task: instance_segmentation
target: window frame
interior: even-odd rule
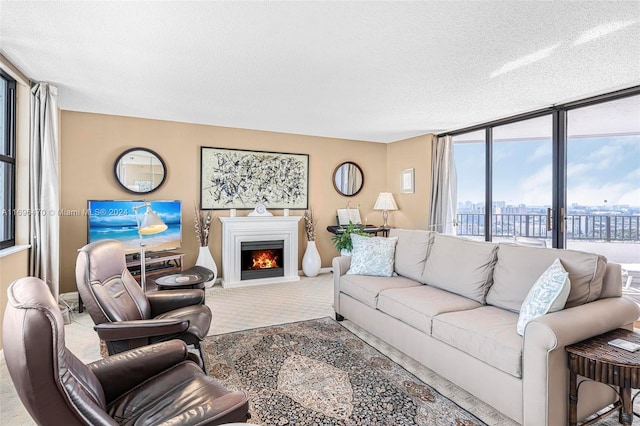
[[[9,238],[0,241],[0,249],[3,249],[15,246],[15,236],[16,232],[15,223],[15,218],[16,166],[16,111],[17,107],[16,90],[16,80],[0,69],[0,76],[6,83],[6,98],[5,113],[2,119],[5,120],[5,150],[8,155],[0,154],[0,163],[9,164],[11,169],[10,176],[10,183],[2,190],[6,190],[9,203],[7,206],[0,206],[2,210],[0,213],[5,219],[2,224],[8,232]]]
[[[493,128],[526,120],[546,115],[552,115],[552,165],[553,169],[552,220],[552,247],[564,249],[566,244],[562,223],[563,221],[561,212],[566,209],[566,199],[567,181],[566,177],[567,137],[567,113],[572,110],[592,105],[613,101],[627,97],[640,95],[640,86],[634,86],[628,88],[579,100],[564,103],[492,121],[438,134],[436,137],[455,136],[477,131],[485,130],[485,218],[485,241],[492,241],[491,226],[491,209],[493,198],[493,163],[492,159],[493,143]]]

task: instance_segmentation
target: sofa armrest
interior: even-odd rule
[[[117,354],[87,365],[97,377],[103,388],[107,404],[146,380],[170,368],[179,363],[189,359],[187,346],[183,341],[177,339],[145,346]]]
[[[334,278],[339,277],[345,274],[350,267],[351,261],[351,256],[341,256],[337,257],[333,257],[332,266]]]
[[[185,319],[158,319],[156,320],[147,320],[125,321],[98,324],[94,328],[97,332],[100,339],[107,341],[113,341],[137,339],[159,336],[165,336],[173,334],[180,334],[189,328],[189,320]]]
[[[334,257],[332,261],[332,266],[334,282],[334,310],[336,314],[340,314],[339,303],[340,284],[340,280],[341,276],[345,274],[350,267],[351,260],[351,256],[341,256],[337,257]]]
[[[145,294],[148,300],[151,308],[151,316],[154,317],[179,308],[195,305],[204,304],[205,294],[203,290],[199,289],[184,289],[182,290],[166,290]]]
[[[621,297],[599,299],[599,300],[539,317],[527,324],[524,335],[523,354],[523,400],[528,402],[524,405],[524,424],[549,425],[566,423],[568,375],[566,346],[617,328],[631,328],[633,323],[640,315],[640,309],[637,304]]]

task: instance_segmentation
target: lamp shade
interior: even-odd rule
[[[387,192],[383,192],[379,194],[379,195],[373,208],[375,210],[385,210],[383,211],[399,210],[393,196],[392,193]]]
[[[162,220],[157,213],[153,211],[150,207],[147,207],[147,210],[143,216],[140,224],[139,231],[140,234],[148,235],[155,234],[165,231],[168,227]]]

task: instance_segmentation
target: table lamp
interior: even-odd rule
[[[159,233],[165,231],[168,227],[162,220],[155,211],[152,210],[151,203],[145,201],[143,205],[133,207],[135,212],[138,231],[140,239],[140,254],[141,276],[141,286],[144,294],[146,291],[146,277],[145,264],[146,260],[145,255],[145,248],[146,244],[143,239],[142,235],[150,235]],[[144,207],[148,208],[147,209],[141,220],[137,210]]]
[[[388,211],[393,210],[399,210],[392,194],[393,193],[383,192],[379,194],[379,195],[373,208],[375,210],[382,210],[383,220],[383,228],[388,228],[387,220],[389,215]]]

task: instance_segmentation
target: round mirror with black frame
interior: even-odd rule
[[[147,194],[156,190],[164,183],[166,176],[166,167],[162,158],[152,150],[144,148],[132,148],[122,153],[117,159],[114,165],[114,174],[117,181],[123,189],[131,193],[138,194]]]
[[[361,168],[355,162],[344,162],[336,167],[333,174],[333,184],[336,191],[342,195],[349,197],[354,196],[360,192],[364,184],[364,175]]]

